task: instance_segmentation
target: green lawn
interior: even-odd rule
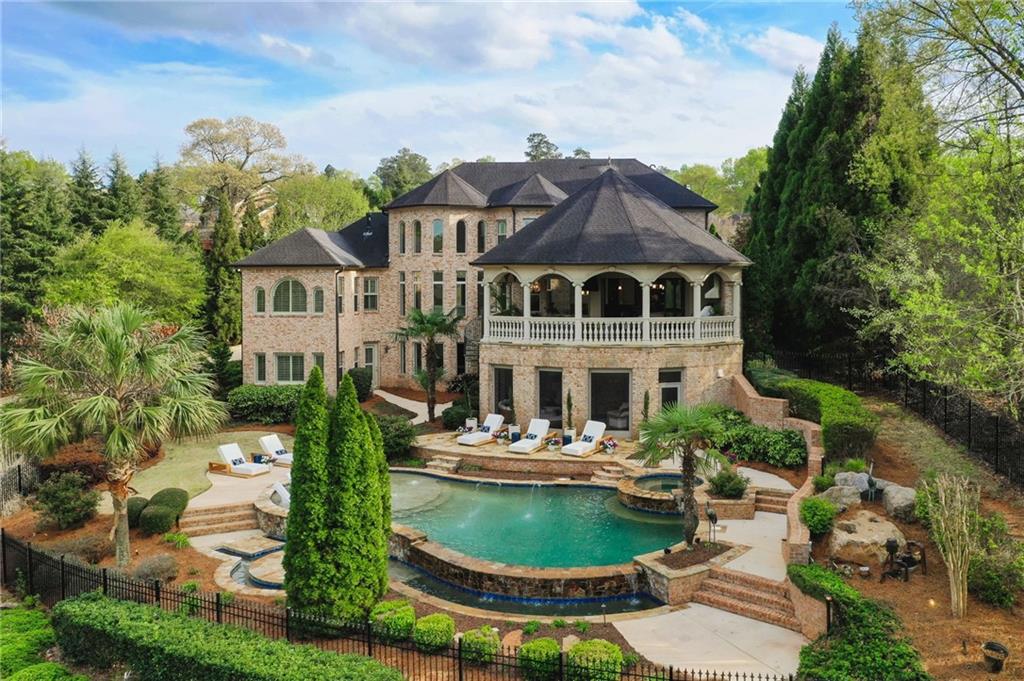
[[[176,487],[184,489],[193,497],[210,488],[211,484],[206,475],[208,461],[219,461],[217,445],[237,442],[247,456],[261,451],[257,439],[271,431],[254,430],[245,431],[222,432],[205,438],[191,438],[177,442],[172,441],[164,445],[165,458],[155,465],[139,473],[133,478],[132,485],[139,495],[148,497],[165,487]],[[293,439],[290,435],[278,434],[283,444],[290,449]]]

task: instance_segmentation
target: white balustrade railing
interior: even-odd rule
[[[709,317],[599,318],[523,317],[490,316],[487,320],[486,340],[497,341],[554,344],[619,345],[692,343],[737,338],[737,320],[734,316]]]

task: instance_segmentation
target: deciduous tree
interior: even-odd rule
[[[379,164],[374,174],[379,180],[382,192],[382,204],[390,200],[402,195],[430,179],[433,174],[428,160],[423,156],[407,148],[402,148],[395,155],[381,159]]]
[[[524,153],[528,161],[536,161],[548,159],[559,159],[564,157],[556,146],[544,133],[536,132],[527,136],[527,149]]]
[[[321,175],[297,175],[280,183],[277,188],[277,204],[271,239],[277,239],[299,229],[308,227],[329,230],[338,230],[366,214],[371,208],[365,195],[350,173],[337,173],[332,177]]]

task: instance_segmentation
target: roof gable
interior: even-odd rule
[[[336,237],[337,233],[311,228],[302,228],[256,251],[233,265],[240,267],[260,267],[277,266],[286,267],[290,266],[359,267],[363,265],[359,258],[342,247]]]
[[[412,190],[400,198],[404,205],[434,205],[457,206],[486,207],[487,203],[487,198],[467,181],[449,169],[444,171],[427,182]],[[389,207],[396,204],[392,201]]]
[[[536,172],[526,179],[495,191],[490,200],[490,206],[529,206],[548,207],[556,205],[567,197],[566,193],[542,175]]]

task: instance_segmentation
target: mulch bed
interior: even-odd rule
[[[419,402],[426,403],[426,393],[421,390],[399,387],[390,387],[382,386],[381,389],[387,392],[401,397]],[[446,403],[462,397],[462,393],[456,393],[439,390],[436,391],[436,404]]]
[[[414,417],[415,413],[392,403],[374,394],[367,400],[361,403],[361,407],[366,411],[383,416],[400,416],[406,419],[410,419]]]
[[[681,569],[705,562],[729,550],[731,548],[723,544],[706,542],[701,542],[691,549],[682,549],[658,558],[658,562],[672,569]]]

